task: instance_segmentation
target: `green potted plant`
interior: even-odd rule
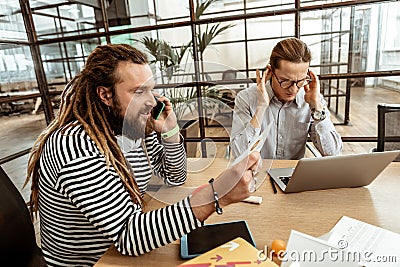
[[[180,81],[178,74],[173,81],[172,78],[181,71],[181,65],[186,55],[186,64],[189,56],[193,51],[189,48],[193,45],[191,40],[180,47],[173,47],[166,41],[149,37],[144,37],[136,41],[144,45],[148,53],[152,55],[153,59],[151,62],[155,64],[160,71],[163,84],[167,83],[184,84],[188,82],[182,79]],[[189,109],[190,113],[194,111],[193,107],[194,101],[197,97],[196,88],[193,86],[180,86],[164,89],[164,94],[170,99],[177,114],[178,119],[183,119],[185,112]],[[196,40],[200,57],[201,67],[201,74],[204,74],[203,55],[206,49],[211,44],[212,40],[234,25],[230,24],[222,27],[220,23],[211,26],[207,25],[203,33],[199,25],[198,32]],[[225,101],[218,93],[218,88],[211,84],[202,88],[202,97],[212,98]],[[219,0],[207,0],[197,6],[195,14],[197,20],[204,14],[208,7]],[[210,101],[204,104],[210,109]]]
[[[178,70],[183,58],[191,44],[191,42],[184,44],[179,48],[174,48],[168,43],[166,41],[146,36],[138,40],[134,40],[143,44],[148,52],[153,58],[150,63],[156,64],[160,71],[162,76],[162,78],[166,77],[169,84],[173,76],[174,72]],[[163,82],[167,82],[164,80],[163,78]]]
[[[161,78],[163,84],[178,84],[180,85],[163,89],[163,94],[170,99],[178,119],[178,122],[182,130],[183,135],[187,135],[186,133],[191,126],[195,126],[197,134],[198,128],[196,125],[197,119],[190,119],[190,117],[195,118],[197,114],[197,89],[195,83],[189,83],[196,79],[190,78],[189,82],[184,79],[185,75],[184,70],[180,68],[187,63],[189,56],[192,56],[193,51],[191,48],[193,44],[191,40],[179,47],[173,47],[167,42],[161,39],[157,39],[150,37],[144,37],[136,41],[143,44],[149,54],[153,57],[151,61],[158,68]],[[218,23],[211,26],[207,24],[204,30],[199,26],[196,37],[196,44],[198,48],[200,63],[200,74],[205,76],[204,71],[203,55],[206,49],[215,38],[234,25],[231,24],[224,26]],[[220,87],[210,83],[206,83],[201,89],[203,110],[206,112],[206,116],[210,115],[215,116],[217,110],[221,109],[226,99],[219,94]],[[210,5],[219,0],[207,0],[197,6],[195,14],[196,19],[200,19]],[[178,75],[183,73],[183,76]]]

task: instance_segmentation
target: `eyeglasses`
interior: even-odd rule
[[[278,82],[281,88],[286,89],[287,89],[293,86],[293,84],[297,84],[296,85],[299,89],[307,85],[312,82],[312,81],[309,70],[307,72],[307,77],[301,80],[296,81],[286,80],[279,80],[279,79],[274,72],[273,70],[272,73],[274,75]]]

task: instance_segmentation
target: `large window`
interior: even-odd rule
[[[351,112],[352,98],[365,90],[384,94],[390,89],[388,102],[399,102],[400,72],[400,34],[395,29],[400,28],[400,2],[386,1],[371,1],[367,4],[345,1],[323,0],[319,1],[253,0],[137,0],[133,1],[123,0],[37,0],[33,1],[5,0],[0,2],[0,52],[1,120],[8,120],[12,116],[32,116],[32,111],[44,122],[41,100],[49,101],[54,110],[45,108],[47,124],[57,109],[57,98],[65,85],[81,70],[88,55],[97,45],[109,43],[128,43],[148,53],[160,90],[164,92],[174,88],[187,97],[193,96],[196,89],[207,96],[216,97],[232,108],[235,94],[250,84],[249,80],[255,77],[255,70],[265,68],[269,60],[269,55],[274,45],[283,38],[294,36],[299,37],[309,45],[313,55],[311,66],[320,76],[322,92],[328,103],[336,124],[343,125],[358,123],[363,124],[363,118]],[[164,52],[174,56],[167,63],[159,60],[149,46],[149,41],[163,45]],[[201,123],[192,140],[189,135],[188,141],[198,141],[207,137],[207,126],[214,123],[211,118]],[[211,113],[215,120],[220,112],[224,127],[229,131],[231,115],[225,106],[218,106],[217,113]],[[353,131],[347,126],[344,137],[354,140],[366,136],[373,140],[376,134]],[[32,131],[30,140],[24,148],[29,146],[46,123],[42,123],[38,130]],[[27,15],[21,12],[20,2],[29,6]],[[204,114],[210,114],[210,105],[204,101]],[[8,153],[19,152],[17,147]],[[374,98],[374,92],[365,97]],[[371,107],[373,113],[376,107]]]

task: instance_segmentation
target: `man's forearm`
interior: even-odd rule
[[[337,155],[341,154],[342,146],[342,142],[341,137],[334,127],[332,122],[327,118],[323,121],[319,122],[315,122],[315,125],[313,125],[314,133],[310,135],[313,142],[316,147],[320,152],[324,156]]]

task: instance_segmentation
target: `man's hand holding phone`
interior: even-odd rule
[[[163,139],[168,142],[180,142],[179,132],[179,128],[177,124],[177,119],[172,107],[172,105],[169,99],[160,95],[155,96],[156,104],[153,108],[152,113],[154,129],[156,132],[160,133]]]
[[[156,106],[154,106],[151,113],[152,113],[152,116],[154,120],[157,120],[159,118],[165,107],[165,106],[164,102],[159,101],[157,97],[154,97],[156,101]]]

